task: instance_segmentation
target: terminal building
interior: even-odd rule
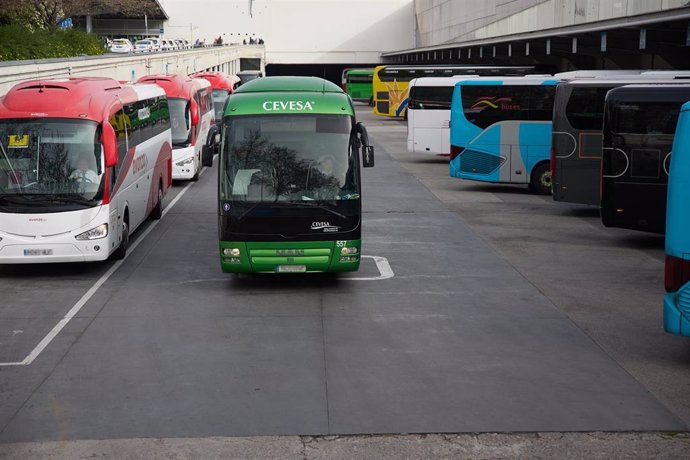
[[[686,69],[690,67],[690,9],[686,0],[491,0],[473,1],[451,0],[414,0],[414,46],[382,54],[383,62],[405,64],[444,64],[451,63],[540,65],[558,71],[587,68],[592,69],[642,68],[667,69]]]

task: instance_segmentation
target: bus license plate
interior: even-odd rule
[[[279,272],[287,272],[285,273],[294,272],[306,272],[306,266],[304,265],[281,265],[276,267],[276,271]]]
[[[53,250],[51,249],[24,249],[24,256],[46,256],[53,255]]]

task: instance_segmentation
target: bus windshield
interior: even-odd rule
[[[103,154],[99,139],[97,122],[81,120],[10,120],[0,120],[0,206],[13,206],[22,205],[33,206],[48,205],[52,206],[82,204],[90,206],[103,197],[104,181]]]
[[[227,119],[224,130],[226,134],[224,138],[226,190],[225,196],[232,200],[254,202],[299,202],[345,200],[359,199],[359,188],[356,159],[356,151],[353,147],[352,136],[353,127],[351,116],[329,115],[306,116],[300,115],[275,115],[271,116],[237,116]]]
[[[225,103],[229,95],[229,91],[222,89],[213,89],[212,93],[212,97],[214,112],[214,116],[216,121],[220,121],[223,116],[223,112]]]
[[[168,101],[171,124],[171,130],[172,142],[174,146],[186,146],[191,143],[191,134],[192,134],[190,118],[189,101],[185,99],[177,98],[169,98]]]

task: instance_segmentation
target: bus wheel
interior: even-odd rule
[[[195,182],[199,180],[199,176],[201,167],[201,163],[200,158],[198,162],[197,161],[197,165],[198,165],[194,175],[191,179],[191,180]]]
[[[157,201],[155,206],[152,210],[150,215],[151,219],[156,220],[160,219],[162,217],[163,203],[162,205],[163,199],[163,195],[162,186],[159,182]]]
[[[548,163],[544,162],[536,166],[532,174],[530,184],[531,188],[536,194],[547,195],[552,193],[552,180],[550,166]]]
[[[372,96],[369,100],[368,104],[370,107],[374,107],[374,101]]]
[[[127,220],[124,220],[122,226],[123,224],[122,233],[122,240],[120,244],[116,250],[111,254],[111,259],[116,260],[122,260],[126,255],[127,250],[129,243],[129,229]]]

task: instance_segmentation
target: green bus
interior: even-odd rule
[[[373,80],[374,68],[370,69],[348,69],[345,75],[345,90],[350,97],[355,101],[362,102],[366,102],[373,107]]]
[[[287,273],[355,271],[359,268],[361,251],[361,204],[360,167],[374,167],[374,148],[370,146],[366,128],[356,121],[351,99],[336,85],[320,78],[310,77],[269,77],[251,81],[238,88],[226,104],[222,125],[222,136],[219,160],[219,252],[222,270],[227,273]]]

